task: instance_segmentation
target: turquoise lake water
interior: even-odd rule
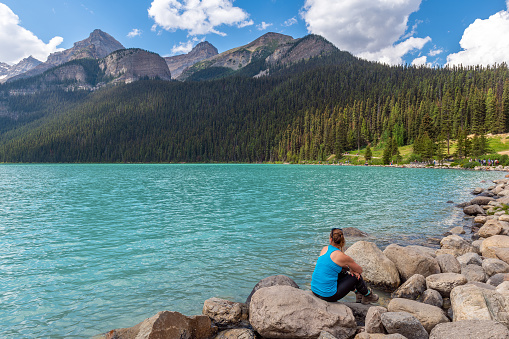
[[[389,243],[418,244],[464,222],[462,212],[446,201],[463,202],[471,199],[470,191],[477,186],[487,187],[491,184],[480,181],[502,178],[506,173],[446,170],[326,166],[249,165],[0,165],[0,338],[77,338],[90,337],[116,328],[132,326],[162,310],[178,311],[187,315],[200,314],[204,300],[215,296],[243,303],[259,279],[276,274],[289,275],[304,289],[308,289],[315,260],[332,227],[351,226],[364,230],[382,247]]]

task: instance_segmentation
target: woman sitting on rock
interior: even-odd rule
[[[370,291],[362,278],[362,268],[350,257],[342,252],[345,244],[345,241],[342,229],[338,228],[333,228],[330,233],[329,240],[330,245],[323,248],[318,259],[312,276],[311,287],[312,292],[318,297],[326,301],[333,302],[337,301],[345,296],[351,291],[356,291],[356,301],[365,304],[377,301],[379,297]]]

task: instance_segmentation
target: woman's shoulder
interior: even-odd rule
[[[324,246],[321,251],[320,254],[320,256],[326,253],[327,253],[328,249],[328,246]]]

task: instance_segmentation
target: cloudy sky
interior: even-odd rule
[[[13,64],[30,55],[42,61],[52,52],[72,47],[74,42],[85,39],[94,29],[98,28],[112,35],[126,47],[138,47],[167,56],[186,53],[199,42],[207,40],[218,48],[219,52],[248,43],[267,32],[277,32],[299,38],[311,33],[322,35],[341,49],[365,59],[391,64],[410,64],[435,66],[454,65],[489,65],[509,61],[509,0],[248,0],[37,0],[0,0],[0,62]]]

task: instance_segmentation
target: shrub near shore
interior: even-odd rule
[[[163,311],[131,328],[113,330],[101,337],[110,338],[188,338],[207,339],[240,338],[244,339],[255,338],[422,338],[446,339],[451,338],[509,338],[509,213],[509,179],[500,179],[488,188],[476,188],[473,193],[477,196],[470,201],[457,205],[473,221],[469,227],[454,227],[439,241],[440,249],[411,245],[406,247],[392,244],[381,250],[371,242],[361,240],[354,243],[345,252],[357,262],[362,262],[364,279],[373,287],[392,292],[390,297],[380,298],[380,305],[366,305],[346,302],[328,303],[315,297],[311,292],[300,289],[291,278],[282,275],[265,278],[256,285],[245,303],[234,302],[212,297],[205,301],[202,315],[187,317],[175,312]]]

